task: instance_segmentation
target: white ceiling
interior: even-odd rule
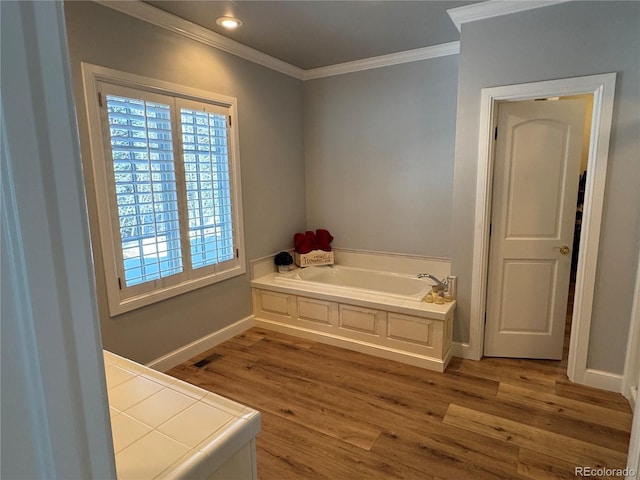
[[[312,0],[308,1],[235,1],[147,0],[146,3],[305,70],[446,43],[459,40],[459,32],[445,11],[449,9],[480,2],[476,1],[393,0],[353,1]],[[243,25],[235,31],[228,31],[216,25],[215,20],[221,16],[234,16],[243,21]]]

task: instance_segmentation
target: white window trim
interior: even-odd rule
[[[235,98],[107,68],[83,62],[81,66],[89,133],[94,185],[96,197],[99,230],[109,310],[111,317],[163,300],[246,273],[240,171],[237,102]],[[116,252],[119,247],[114,243],[112,209],[101,207],[109,205],[110,194],[105,163],[98,99],[98,82],[114,83],[128,87],[151,91],[157,93],[217,104],[228,108],[232,119],[232,126],[229,137],[229,150],[233,160],[230,164],[230,170],[232,186],[232,209],[235,222],[234,234],[237,251],[236,265],[223,271],[193,279],[128,298],[122,297],[118,282],[118,273]]]

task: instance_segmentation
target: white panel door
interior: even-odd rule
[[[527,101],[499,103],[497,136],[495,151],[489,267],[484,353],[488,356],[552,359],[561,359],[562,355],[574,231],[586,104],[581,100]]]

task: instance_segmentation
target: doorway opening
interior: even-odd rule
[[[584,94],[498,102],[495,123],[491,212],[491,233],[489,257],[484,356],[555,360],[567,365],[582,218],[586,186],[593,94]]]
[[[572,251],[572,255],[569,292],[568,295],[567,314],[562,358],[561,365],[566,368],[568,363],[574,300],[578,266],[580,241],[582,230],[583,216],[585,200],[586,183],[588,172],[588,164],[591,132],[592,126],[593,102],[593,94],[581,95],[562,97],[566,98],[582,99],[585,103],[585,127],[583,133],[583,144],[576,210],[575,227]]]
[[[566,368],[568,363],[572,321],[575,296],[575,290],[578,264],[580,240],[582,228],[582,218],[584,207],[584,201],[587,171],[585,169],[580,175],[576,208],[576,214],[571,266],[566,318],[562,358],[560,365]]]
[[[605,189],[616,73],[605,74],[506,86],[484,88],[481,93],[480,129],[479,140],[475,222],[472,265],[469,344],[465,352],[465,357],[478,360],[484,355],[484,344],[488,270],[489,234],[491,207],[491,190],[493,179],[493,131],[498,102],[577,95],[593,95],[593,103],[588,160],[588,174],[585,179],[585,193],[576,276],[573,311],[567,367],[567,375],[572,382],[602,387],[598,374],[587,369],[587,358],[599,241]]]

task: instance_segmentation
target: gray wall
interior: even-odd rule
[[[453,247],[453,270],[458,276],[460,284],[454,339],[464,341],[468,339],[470,287],[476,181],[480,98],[481,88],[611,72],[618,72],[602,228],[588,361],[588,367],[619,374],[623,371],[638,248],[640,208],[640,71],[640,2],[579,2],[575,1],[531,11],[466,24],[462,27],[459,82],[452,229]]]
[[[611,147],[588,367],[621,374],[632,299],[633,269],[638,253],[640,204],[639,119],[640,97],[639,6],[637,2],[573,2],[463,25],[461,54],[309,81],[304,83],[92,3],[65,2],[69,40],[91,217],[96,218],[80,68],[81,60],[239,98],[241,162],[247,259],[255,258],[290,246],[292,232],[323,227],[332,230],[337,247],[451,257],[460,287],[454,336],[460,342],[468,339],[480,91],[484,87],[618,71]],[[251,314],[248,274],[112,319],[108,317],[96,220],[92,220],[93,236],[103,340],[106,347],[143,363]]]
[[[304,85],[304,129],[307,213],[307,226],[312,229],[327,227],[335,237],[334,246],[345,248],[450,257],[450,230],[456,102],[457,54],[428,60],[307,81]]]
[[[109,350],[141,362],[147,362],[226,326],[251,314],[250,278],[247,274],[109,319],[97,220],[87,125],[80,67],[82,61],[238,98],[241,168],[246,258],[253,259],[291,246],[291,233],[305,228],[304,166],[302,140],[302,82],[91,2],[66,2],[65,7],[74,89],[76,100],[91,226],[103,344]]]

